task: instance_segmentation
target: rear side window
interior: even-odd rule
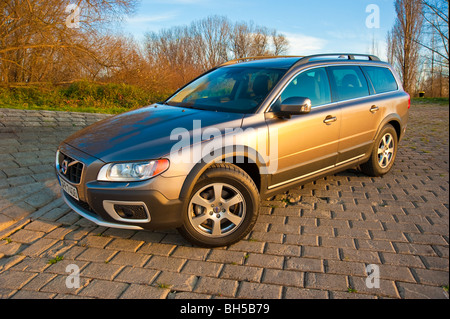
[[[335,66],[333,67],[329,67],[331,79],[333,85],[335,89],[337,94],[337,98],[339,101],[357,98],[362,97],[369,95],[369,89],[364,75],[361,70],[358,66]]]
[[[397,83],[391,71],[387,68],[382,67],[362,66],[363,70],[365,71],[373,85],[375,93],[381,93],[393,91],[397,91],[398,87]]]

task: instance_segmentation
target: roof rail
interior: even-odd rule
[[[255,56],[251,57],[248,57],[240,58],[228,61],[219,65],[219,67],[235,64],[242,62],[267,59],[278,58],[303,58],[306,56]]]
[[[338,56],[338,59],[357,60],[355,57],[364,57],[368,58],[369,61],[380,61],[380,60],[377,56],[368,54],[362,54],[342,53],[329,53],[325,54],[319,54],[307,56],[301,59],[297,62],[297,65],[305,64],[309,62],[313,59],[315,58],[330,57]]]

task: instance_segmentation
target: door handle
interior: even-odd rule
[[[379,107],[375,105],[372,105],[371,109],[370,107],[370,112],[373,113],[377,112],[379,109]]]
[[[331,124],[333,122],[337,121],[337,117],[333,117],[335,116],[328,115],[324,120],[323,122],[326,124]]]

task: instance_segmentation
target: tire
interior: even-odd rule
[[[371,156],[367,162],[361,165],[361,169],[364,174],[371,176],[376,177],[384,175],[390,171],[394,163],[397,154],[398,144],[398,138],[397,133],[393,126],[387,123],[380,132],[377,137],[374,143],[372,152]]]
[[[206,247],[219,247],[231,245],[245,237],[252,229],[256,222],[259,212],[260,199],[258,190],[255,184],[248,174],[236,166],[229,164],[214,164],[204,172],[195,185],[184,209],[183,224],[178,230],[182,236],[195,245]]]

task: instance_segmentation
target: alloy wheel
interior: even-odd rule
[[[201,234],[210,237],[221,237],[226,236],[238,229],[245,217],[246,211],[246,207],[244,198],[240,191],[233,186],[225,183],[212,183],[203,187],[196,192],[191,199],[188,207],[189,221],[195,230]]]

